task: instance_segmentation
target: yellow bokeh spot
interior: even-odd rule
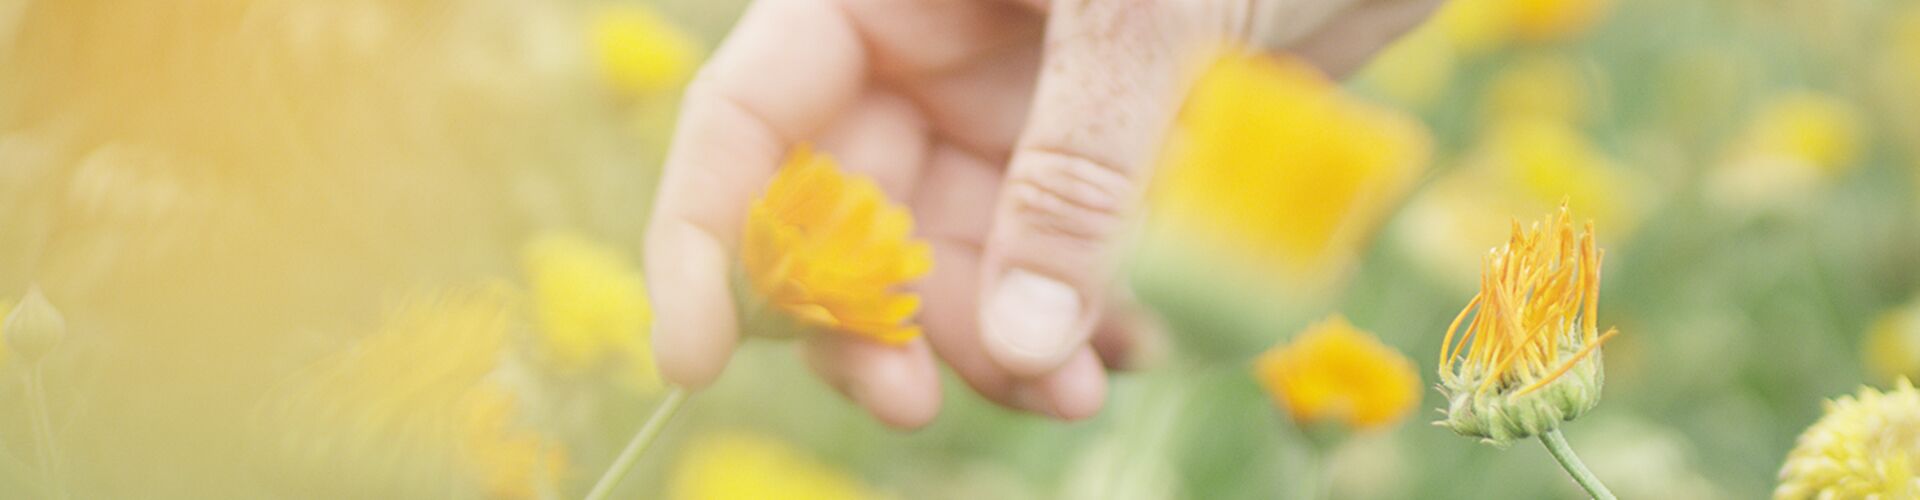
[[[1920,301],[1884,312],[1868,330],[1862,351],[1865,363],[1870,373],[1882,380],[1920,375]]]
[[[548,364],[563,374],[576,375],[611,366],[617,367],[621,379],[647,391],[661,386],[648,340],[652,316],[644,281],[633,260],[617,250],[572,233],[548,233],[535,238],[526,247],[522,260],[532,291],[540,336]]]
[[[880,498],[859,481],[806,455],[787,444],[769,437],[741,432],[730,432],[702,436],[688,444],[672,475],[670,498],[677,500],[851,500]]]
[[[911,321],[919,306],[919,296],[899,290],[904,284],[927,273],[933,264],[929,245],[912,237],[912,217],[905,207],[892,203],[872,180],[843,173],[832,159],[803,146],[797,149],[770,182],[765,195],[751,205],[742,240],[742,265],[758,297],[804,324],[895,345],[902,344],[919,336],[920,328]]]
[[[1425,128],[1406,114],[1355,99],[1305,63],[1294,59],[1230,56],[1222,59],[1205,75],[1189,98],[1170,143],[1150,199],[1155,224],[1179,233],[1173,237],[1273,271],[1285,282],[1314,286],[1344,272],[1388,208],[1396,202],[1427,163],[1432,145]]]
[[[1765,103],[1755,117],[1747,133],[1745,146],[1748,152],[1766,161],[1813,169],[1823,176],[1835,175],[1853,167],[1860,150],[1861,119],[1851,104],[1834,96],[1810,92],[1795,92],[1774,97]]]
[[[1338,423],[1354,429],[1379,428],[1401,422],[1418,403],[1421,384],[1413,363],[1399,352],[1336,315],[1311,326],[1289,343],[1274,347],[1256,361],[1255,374],[1275,402],[1289,413],[1296,423],[1306,426],[1324,422]]]
[[[676,90],[688,79],[701,60],[701,48],[692,37],[659,13],[643,5],[624,3],[604,8],[593,18],[591,29],[592,42],[596,49],[602,71],[613,87],[624,93],[637,97],[646,97]]]

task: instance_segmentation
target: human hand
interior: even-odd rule
[[[1111,300],[1114,238],[1138,200],[1160,142],[1199,67],[1222,45],[1289,51],[1334,74],[1344,74],[1426,17],[1439,0],[1027,0],[762,0],[754,3],[688,89],[647,234],[646,269],[657,313],[654,343],[665,378],[677,384],[701,388],[716,379],[741,336],[728,279],[746,210],[794,144],[809,140],[913,210],[919,234],[934,248],[934,270],[918,286],[926,335],[900,348],[825,334],[807,338],[802,347],[818,375],[887,424],[905,428],[923,426],[937,415],[941,400],[935,353],[980,395],[1010,407],[1064,419],[1091,417],[1104,403],[1107,367],[1120,363],[1147,328],[1128,307]]]

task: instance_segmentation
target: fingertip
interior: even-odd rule
[[[1035,377],[1057,370],[1077,350],[1090,333],[1090,325],[1083,318],[1088,308],[1077,288],[1060,280],[1036,272],[1015,268],[1004,273],[987,286],[989,291],[983,298],[980,321],[985,349],[995,362],[1014,375],[1022,377]]]
[[[809,365],[823,380],[885,425],[902,430],[914,430],[930,424],[937,416],[942,404],[938,374],[930,351],[923,339],[901,346],[881,345],[862,340],[840,338],[825,334],[821,337],[808,339],[804,348]]]
[[[696,390],[709,385],[719,377],[737,343],[738,327],[727,274],[729,254],[715,238],[690,225],[668,222],[657,226],[650,233],[646,258],[647,277],[655,316],[651,338],[657,364],[665,380]]]
[[[924,341],[916,340],[901,352],[889,353],[879,357],[880,361],[850,386],[856,394],[851,395],[878,420],[884,424],[899,430],[916,430],[932,423],[936,418],[942,406],[941,392],[937,369]],[[869,346],[876,348],[887,348],[882,346]]]
[[[1092,349],[1080,349],[1062,369],[1042,382],[1044,392],[1056,418],[1067,421],[1085,420],[1096,415],[1104,405],[1107,391],[1107,381],[1105,372]]]

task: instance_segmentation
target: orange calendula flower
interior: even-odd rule
[[[1277,404],[1285,409],[1298,424],[1305,425],[1328,421],[1337,422],[1356,429],[1380,428],[1397,423],[1408,414],[1419,400],[1419,378],[1411,361],[1394,349],[1380,342],[1367,332],[1357,329],[1343,317],[1335,315],[1312,326],[1289,343],[1269,350],[1255,362],[1256,376]]]
[[[1582,234],[1576,234],[1569,210],[1564,204],[1555,217],[1523,228],[1515,221],[1509,242],[1486,255],[1481,288],[1448,329],[1440,357],[1441,387],[1450,400],[1446,419],[1437,424],[1462,434],[1501,444],[1555,430],[1561,422],[1576,418],[1597,404],[1603,377],[1598,360],[1600,345],[1617,333],[1611,330],[1602,335],[1595,327],[1602,253],[1596,248],[1591,221]],[[1470,313],[1473,317],[1462,334],[1455,335]]]
[[[931,268],[931,251],[927,243],[911,238],[912,219],[906,208],[890,203],[872,180],[843,174],[832,159],[802,146],[796,150],[772,180],[765,195],[751,206],[742,241],[743,266],[749,282],[762,299],[805,324],[898,345],[920,336],[920,329],[910,321],[920,305],[918,296],[898,290],[901,285],[924,274]]]

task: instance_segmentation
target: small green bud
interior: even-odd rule
[[[8,348],[27,363],[35,363],[42,359],[56,347],[66,335],[66,320],[37,287],[32,287],[0,324]]]

